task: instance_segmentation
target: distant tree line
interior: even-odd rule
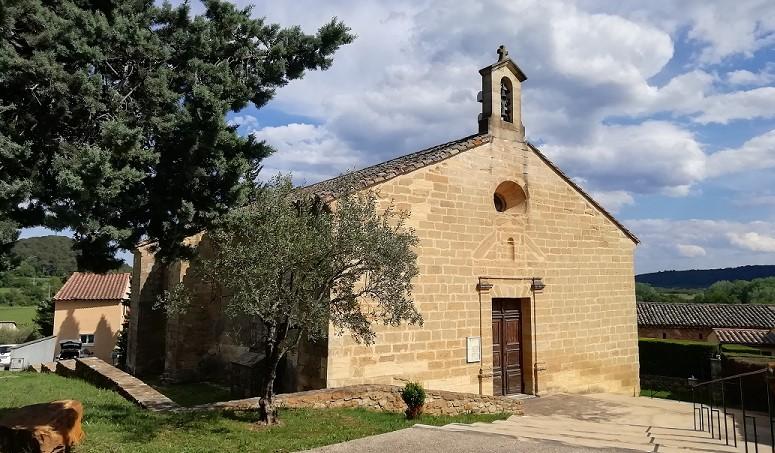
[[[644,283],[636,283],[636,300],[641,301],[670,303],[679,302],[747,304],[775,304],[775,277],[753,279],[749,281],[742,280],[730,281],[717,281],[704,290],[688,290],[684,292],[676,290],[655,287]]]
[[[775,265],[751,265],[730,268],[677,271],[673,270],[642,274],[636,275],[636,282],[643,283],[662,288],[697,289],[710,287],[714,283],[722,281],[733,281],[742,280],[749,281],[760,278],[775,277]]]

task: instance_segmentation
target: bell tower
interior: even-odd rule
[[[482,103],[482,112],[479,116],[479,133],[485,133],[501,139],[521,142],[524,141],[525,133],[521,118],[521,85],[527,78],[520,68],[509,58],[507,49],[502,45],[497,49],[498,57],[497,62],[480,70],[482,78],[482,90],[478,96],[478,101]]]

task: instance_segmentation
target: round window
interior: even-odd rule
[[[526,197],[524,190],[516,183],[512,181],[505,181],[498,185],[498,186],[493,194],[493,202],[495,207],[498,212],[503,212],[511,210],[514,208],[521,207],[522,212],[524,212]]]
[[[494,193],[493,197],[494,205],[497,211],[499,212],[503,212],[506,210],[507,206],[506,202],[502,195],[498,194],[499,193]]]

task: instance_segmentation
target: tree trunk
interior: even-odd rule
[[[259,401],[259,424],[273,425],[278,423],[277,416],[277,411],[273,400],[274,392],[273,387],[276,374],[276,364],[270,364],[271,370],[268,375],[262,390],[262,395]]]
[[[281,345],[286,338],[288,330],[287,321],[278,329],[274,327],[270,329],[270,334],[274,341],[267,344],[266,354],[267,363],[261,396],[259,400],[259,423],[267,425],[277,424],[277,410],[274,404],[273,398],[274,394],[274,382],[276,378],[278,365],[285,352]]]

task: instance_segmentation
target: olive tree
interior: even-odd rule
[[[209,234],[213,246],[212,254],[201,257],[197,263],[206,279],[218,285],[227,296],[224,301],[226,313],[233,317],[254,320],[260,327],[254,347],[263,348],[266,366],[262,382],[259,409],[262,422],[270,424],[276,422],[276,411],[273,404],[273,389],[279,361],[303,339],[313,341],[327,337],[330,324],[338,335],[348,332],[358,341],[370,344],[375,340],[374,323],[396,326],[404,322],[422,325],[422,318],[412,301],[412,280],[419,273],[413,248],[419,243],[415,232],[405,224],[408,214],[389,206],[381,210],[374,192],[352,193],[345,189],[339,190],[335,201],[327,201],[294,189],[289,177],[277,176],[258,191],[252,203],[225,216]]]

